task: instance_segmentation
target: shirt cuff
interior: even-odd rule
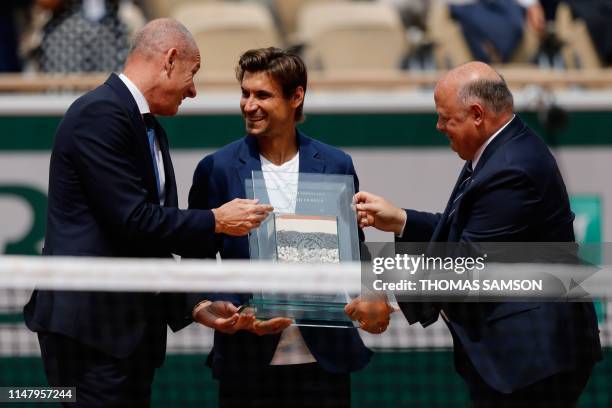
[[[394,235],[399,238],[403,237],[407,221],[407,213],[406,216],[406,220],[405,218],[404,223],[402,227],[401,231],[399,235],[398,234]]]

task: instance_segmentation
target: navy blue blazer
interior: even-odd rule
[[[214,217],[211,211],[179,210],[174,172],[165,131],[156,123],[156,132],[164,163],[165,177],[165,206],[160,206],[153,164],[144,122],[134,99],[126,86],[116,75],[112,74],[103,85],[77,99],[67,111],[56,132],[50,164],[47,223],[43,255],[114,257],[169,257],[187,250],[194,244],[212,246],[214,241]],[[118,358],[128,356],[145,342],[155,353],[160,364],[165,351],[166,324],[177,330],[191,321],[185,296],[172,294],[41,291],[35,291],[24,311],[26,324],[32,331],[57,333],[73,338]]]
[[[443,214],[437,214],[408,210],[404,236],[396,240],[407,242],[574,242],[573,215],[564,183],[554,158],[543,141],[517,116],[485,149],[474,170],[471,182],[459,199],[455,213],[449,219],[454,190]],[[595,313],[592,302],[580,303],[511,302],[507,303],[451,303],[444,306],[455,342],[459,342],[481,377],[493,388],[504,393],[509,393],[551,375],[583,365],[588,366],[602,358]],[[410,324],[420,321],[425,327],[438,319],[439,306],[425,303],[401,303],[401,307]],[[456,359],[459,373],[464,372],[460,359]],[[458,180],[463,180],[466,164]]]
[[[245,189],[245,180],[251,176],[253,170],[261,170],[261,163],[255,137],[246,136],[224,147],[200,161],[194,173],[193,183],[189,196],[189,208],[215,208],[235,198],[246,198]],[[230,376],[269,365],[277,346],[280,335],[258,336],[250,332],[242,331],[229,335],[216,331],[214,347],[209,358],[215,377]],[[356,329],[326,329],[307,327],[299,327],[302,335],[310,351],[323,368],[331,372],[348,372],[362,369],[369,361],[372,353],[363,343]],[[305,173],[344,174],[354,175],[355,189],[358,192],[358,179],[350,156],[338,149],[307,137],[297,131],[297,140],[299,148],[299,171]],[[218,250],[223,259],[249,259],[248,238],[218,235],[216,250],[196,255],[214,257]],[[237,306],[248,302],[250,294],[209,294],[209,300],[229,300]],[[199,299],[193,299],[193,304]]]

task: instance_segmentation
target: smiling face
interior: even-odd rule
[[[478,113],[474,111],[472,106],[467,106],[461,103],[458,97],[458,90],[452,84],[442,83],[435,88],[434,97],[438,119],[436,125],[436,129],[446,135],[450,142],[451,149],[456,152],[463,160],[470,160],[474,157],[475,153],[483,142],[478,127],[479,122]]]
[[[303,87],[298,87],[293,94],[287,97],[283,93],[281,85],[271,75],[264,71],[254,72],[246,71],[242,79],[241,86],[242,93],[240,101],[240,107],[245,120],[246,130],[249,135],[259,137],[276,137],[285,135],[289,132],[293,132],[296,124],[295,111],[302,102],[304,97]]]
[[[194,98],[197,92],[195,88],[194,77],[200,67],[200,55],[198,50],[184,51],[182,54],[174,48],[165,53],[164,68],[161,74],[162,77],[160,81],[159,96],[155,98],[155,102],[150,105],[152,113],[167,116],[171,116],[176,114],[180,105],[185,98]]]

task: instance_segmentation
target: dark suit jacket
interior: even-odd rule
[[[403,235],[398,241],[427,242],[574,242],[573,215],[564,183],[554,158],[543,141],[516,117],[485,149],[474,171],[471,182],[459,200],[455,213],[449,220],[454,191],[443,214],[436,214],[407,210],[407,223]],[[591,364],[601,358],[601,350],[596,319],[592,303],[557,303],[514,302],[470,304],[451,303],[443,307],[450,320],[449,327],[455,340],[459,343],[482,378],[492,387],[507,394],[556,373],[572,369],[581,364]],[[410,323],[420,322],[425,326],[438,319],[438,305],[423,303],[405,303],[400,305]],[[456,359],[459,373],[466,371],[460,359]],[[458,180],[463,180],[465,165]]]
[[[247,136],[228,145],[211,155],[204,158],[196,168],[189,198],[189,208],[214,208],[234,198],[246,198],[245,189],[245,179],[250,178],[253,170],[262,170],[256,138]],[[273,357],[280,335],[258,336],[249,332],[241,331],[232,335],[215,332],[215,342],[210,361],[216,377],[236,375],[250,368],[255,369],[267,366]],[[362,369],[369,361],[372,352],[366,348],[355,329],[326,329],[306,327],[300,327],[302,335],[310,351],[324,369],[333,372],[346,372]],[[309,138],[298,132],[297,137],[299,148],[299,171],[305,173],[345,174],[354,175],[356,192],[358,188],[358,180],[350,156],[340,150]],[[249,259],[249,246],[247,237],[234,237],[218,235],[216,250],[199,256],[214,257],[217,250],[224,259]],[[250,294],[210,294],[210,300],[226,300],[238,305],[246,303]]]
[[[122,81],[113,73],[104,84],[76,100],[68,110],[57,130],[50,162],[49,195],[44,255],[114,257],[170,257],[172,253],[181,253],[195,243],[206,246],[214,242],[214,217],[210,211],[178,209],[175,179],[166,134],[157,123],[156,132],[163,157],[166,182],[165,206],[159,206],[156,180],[144,122],[133,97]],[[73,338],[118,358],[130,355],[137,347],[151,346],[161,364],[165,348],[166,323],[177,329],[191,322],[184,296],[146,293],[66,292],[35,291],[24,311],[27,326],[33,331],[58,333]]]

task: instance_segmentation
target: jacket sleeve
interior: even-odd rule
[[[410,242],[420,242],[424,243],[430,241],[434,231],[443,216],[438,213],[431,213],[412,210],[406,210],[406,223],[402,235],[395,237],[395,243]],[[439,306],[431,302],[398,302],[400,308],[409,324],[414,324],[419,322],[424,328],[436,322],[439,315]]]
[[[395,238],[395,242],[429,242],[436,228],[442,217],[441,213],[431,213],[418,211],[407,209],[406,212],[407,217],[405,226],[402,235]]]

